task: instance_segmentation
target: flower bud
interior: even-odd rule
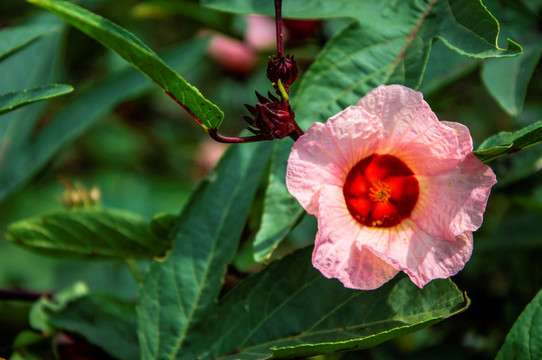
[[[297,78],[299,76],[298,69],[294,56],[290,56],[289,53],[287,56],[283,56],[279,58],[274,57],[268,59],[267,76],[271,82],[276,83],[280,79],[283,85],[286,87],[292,84]]]
[[[249,131],[268,140],[281,139],[287,136],[295,130],[295,115],[288,102],[282,101],[269,94],[269,99],[256,92],[256,94],[260,102],[254,106],[245,105],[254,118],[246,116],[241,117],[252,126],[248,128]]]

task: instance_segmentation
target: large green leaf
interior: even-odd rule
[[[482,58],[488,57],[517,55],[522,49],[513,42],[507,52],[496,47],[498,24],[491,14],[476,0],[450,2],[446,1],[415,3],[406,1],[398,3],[368,1],[341,2],[323,1],[320,9],[313,0],[303,5],[293,2],[284,2],[286,15],[308,17],[350,16],[357,19],[332,38],[326,45],[307,72],[300,80],[299,87],[292,94],[292,106],[296,113],[296,119],[304,129],[317,121],[324,122],[331,116],[354,104],[370,90],[381,84],[399,83],[414,88],[420,86],[433,40],[439,39],[452,49],[464,55]],[[258,242],[254,246],[259,250],[255,257],[259,260],[265,259],[294,224],[302,213],[300,207],[296,209],[294,203],[285,186],[285,169],[291,143],[283,142],[276,151],[266,194],[263,218],[273,218],[276,232],[271,232],[263,226],[256,238]],[[263,12],[267,11],[264,2],[250,2],[242,0],[227,2],[220,0],[209,0],[204,3],[218,8],[232,10],[237,4],[236,11],[244,11],[249,8]],[[289,209],[288,216],[282,216],[283,209]]]
[[[68,302],[61,310],[48,314],[48,324],[57,329],[79,334],[93,344],[103,349],[116,358],[123,360],[132,360],[140,358],[136,328],[136,312],[134,303],[104,295],[90,294]]]
[[[15,27],[7,28],[0,30],[0,61],[28,45],[42,36],[52,32],[58,31],[60,27],[52,27],[47,24],[31,24],[27,25],[23,25]]]
[[[21,107],[35,102],[49,99],[69,93],[73,91],[72,87],[68,85],[58,84],[51,84],[51,85],[36,87],[0,95],[0,115],[14,110]]]
[[[180,352],[188,358],[195,356],[200,359],[260,359],[310,356],[348,350],[367,348],[392,338],[430,325],[466,309],[469,301],[450,280],[434,280],[421,291],[405,276],[399,276],[379,289],[371,291],[362,291],[347,289],[337,280],[324,278],[310,263],[312,249],[307,248],[289,255],[283,259],[272,263],[263,270],[248,278],[229,292],[189,331],[185,346]]]
[[[152,264],[141,288],[138,306],[139,337],[142,355],[142,359],[172,359],[181,355],[187,339],[189,327],[198,320],[203,321],[208,315],[205,311],[214,304],[221,288],[226,266],[232,259],[237,249],[239,240],[247,218],[251,202],[271,151],[271,143],[257,143],[230,147],[228,151],[222,158],[213,175],[200,185],[182,212],[172,233],[174,240],[173,250],[165,261],[157,261]]]
[[[484,162],[488,162],[498,158],[521,150],[528,147],[538,144],[542,142],[542,119],[540,121],[514,132],[501,132],[485,140],[473,153]]]
[[[503,346],[497,355],[496,360],[534,359],[542,359],[542,291],[540,291],[529,305],[525,309],[516,321],[507,337]]]
[[[30,2],[50,11],[101,43],[118,54],[152,80],[164,91],[188,111],[206,130],[218,128],[224,116],[222,112],[218,107],[202,96],[198,90],[187,82],[161,59],[149,48],[131,33],[114,23],[91,12],[69,2],[57,0],[27,0]]]
[[[58,151],[68,143],[74,140],[100,119],[118,103],[128,98],[137,96],[154,88],[152,83],[134,69],[111,74],[106,82],[97,84],[82,92],[51,119],[49,123],[37,134],[32,133],[33,127],[26,123],[29,117],[28,112],[33,111],[32,107],[21,109],[16,112],[5,115],[0,122],[0,134],[4,134],[0,141],[4,157],[0,164],[0,201],[25,181],[37,171]],[[186,71],[199,62],[204,54],[208,39],[201,38],[193,41],[187,42],[164,57],[167,63],[179,71]],[[8,61],[14,63],[9,75],[17,73],[17,59],[19,64],[23,63],[16,55]],[[11,131],[5,118],[14,115]],[[33,61],[37,55],[33,52],[28,55],[29,60]],[[45,51],[38,42],[39,51]],[[5,132],[1,132],[2,126],[6,126]],[[35,46],[27,50],[32,51]]]
[[[131,213],[111,210],[79,210],[75,211],[68,211],[39,216],[17,222],[8,226],[5,239],[36,252],[57,256],[68,256],[82,258],[150,258],[164,255],[170,247],[170,242],[166,239],[157,239],[151,235],[148,222],[143,218]]]
[[[298,203],[288,192],[284,184],[284,180],[286,176],[286,168],[283,163],[283,159],[288,156],[290,150],[291,142],[288,138],[282,141],[286,143],[290,146],[283,143],[275,143],[273,155],[271,159],[269,181],[264,200],[264,205],[265,211],[262,216],[260,226],[253,243],[254,260],[261,262],[267,261],[276,247],[288,234],[297,223],[296,219],[300,219],[303,215],[304,211]]]

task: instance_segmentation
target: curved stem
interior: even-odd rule
[[[219,134],[218,135],[217,129],[208,129],[207,131],[211,138],[214,140],[218,142],[225,143],[245,143],[256,142],[266,140],[257,135],[246,137],[226,137]]]
[[[295,120],[293,122],[295,126],[295,130],[291,133],[289,135],[295,142],[300,136],[304,134],[304,132],[299,126]]]
[[[283,44],[283,40],[282,17],[282,0],[275,0],[274,2],[275,6],[275,10],[276,32],[277,54],[278,59],[284,55]]]

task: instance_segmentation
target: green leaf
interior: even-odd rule
[[[399,276],[379,289],[371,291],[361,291],[348,289],[335,279],[327,279],[311,266],[311,248],[306,248],[289,255],[281,260],[273,262],[263,270],[243,281],[224,296],[218,304],[208,310],[207,317],[201,319],[191,330],[182,353],[202,359],[261,359],[310,356],[341,351],[367,348],[397,336],[411,332],[430,325],[464,310],[468,307],[469,301],[450,280],[434,280],[422,290],[418,288],[405,276]]]
[[[501,132],[485,140],[473,153],[485,163],[506,155],[510,154],[540,143],[542,142],[542,119],[540,121],[514,132]]]
[[[445,1],[427,0],[418,3],[408,2],[383,2],[376,0],[364,0],[341,2],[333,0],[308,0],[301,2],[292,1],[283,3],[283,13],[285,17],[311,19],[344,17],[356,19],[366,29],[368,33],[377,32],[385,33],[384,37],[392,35],[397,36],[403,34],[405,29],[423,32],[422,27],[426,26],[422,21],[417,21],[423,13],[424,17],[431,11],[427,21],[431,28],[448,46],[464,55],[482,58],[490,57],[513,56],[521,53],[521,47],[515,42],[508,40],[508,50],[502,49],[498,46],[499,24],[480,0],[449,0]],[[203,0],[203,4],[214,9],[231,12],[246,14],[257,13],[270,15],[274,13],[273,3],[265,0]]]
[[[148,77],[192,115],[204,129],[215,129],[219,127],[224,115],[218,107],[202,96],[198,89],[188,83],[162,60],[149,48],[131,33],[114,23],[78,6],[65,1],[55,0],[28,0],[28,1],[49,11],[58,16],[118,54]]]
[[[522,49],[520,45],[507,38],[507,49],[500,48],[498,44],[499,40],[500,25],[493,15],[491,14],[483,4],[481,0],[449,0],[438,2],[437,6],[442,14],[443,22],[439,24],[439,37],[448,46],[452,49],[463,55],[479,58],[484,58],[508,56],[515,56],[522,53]]]
[[[48,323],[57,329],[79,334],[93,344],[101,348],[117,359],[126,360],[139,359],[139,350],[136,328],[136,311],[133,303],[104,295],[90,294],[69,302],[60,310],[49,315]]]
[[[49,324],[49,318],[52,313],[60,311],[71,301],[87,294],[89,290],[86,284],[82,282],[77,282],[71,286],[56,293],[52,299],[42,297],[32,305],[29,317],[29,322],[32,328],[43,332],[50,335],[56,330]]]
[[[171,239],[171,232],[173,229],[176,222],[178,216],[166,213],[159,213],[154,216],[151,220],[150,226],[150,230],[153,236],[160,239]]]
[[[60,26],[52,27],[48,24],[30,24],[15,27],[7,28],[0,30],[0,61],[30,44],[34,41],[47,34],[58,31]]]
[[[189,334],[188,329],[196,320],[207,318],[206,309],[213,305],[220,291],[227,264],[231,261],[236,251],[247,218],[250,205],[271,151],[271,143],[257,143],[230,147],[209,179],[201,183],[179,217],[173,233],[174,237],[173,250],[165,261],[153,262],[140,290],[138,308],[139,337],[142,355],[142,359],[172,359],[183,353],[182,349]]]
[[[64,146],[78,138],[117,104],[125,99],[137,96],[153,88],[152,83],[135,70],[129,70],[111,74],[106,82],[100,84],[96,84],[80,94],[51,119],[49,123],[37,135],[33,131],[33,127],[26,124],[30,118],[29,111],[35,111],[33,107],[22,109],[15,113],[11,113],[4,116],[17,115],[12,119],[14,131],[10,131],[7,121],[0,121],[0,144],[2,144],[4,158],[0,162],[0,201],[32,176]],[[166,61],[179,71],[186,71],[199,62],[204,54],[208,39],[201,38],[186,43],[165,56]],[[18,60],[19,64],[23,63],[17,55],[8,60]],[[37,52],[43,52],[41,41],[35,45],[40,47]],[[32,52],[28,57],[32,62],[36,55]],[[14,67],[8,74],[15,73],[17,62]],[[34,50],[33,47],[27,50]],[[2,130],[3,125],[7,126]]]
[[[425,69],[422,82],[418,90],[427,96],[452,83],[479,67],[479,61],[469,57],[462,56],[448,47],[441,41],[436,41],[432,46],[427,65]]]
[[[497,355],[496,360],[527,359],[542,359],[542,291],[540,291],[529,305],[524,310],[516,321],[507,337],[503,346]]]
[[[490,59],[482,64],[482,70],[481,74],[484,84],[490,93],[507,113],[513,116],[517,116],[521,113],[528,85],[536,67],[542,55],[542,37],[535,26],[526,27],[522,30],[529,35],[521,37],[524,50],[524,55],[514,58]],[[517,20],[519,24],[528,20],[523,17]]]
[[[18,91],[0,95],[0,115],[14,110],[21,107],[35,102],[49,99],[69,93],[73,91],[72,87],[68,85],[58,84],[52,84],[50,85],[37,87]]]
[[[187,1],[171,0],[150,0],[139,3],[133,8],[133,12],[136,17],[143,18],[163,18],[170,19],[176,17],[193,20],[206,28],[212,29],[225,34],[234,35],[240,35],[233,32],[232,25],[232,17],[228,14],[203,7],[196,3]]]
[[[296,219],[300,219],[303,215],[304,211],[295,199],[289,193],[285,186],[284,182],[286,177],[286,168],[282,160],[290,153],[291,140],[286,139],[279,143],[275,143],[273,155],[271,159],[269,182],[265,195],[264,202],[264,207],[265,211],[262,216],[260,227],[253,242],[254,261],[263,262],[268,261],[277,246],[288,234],[297,223]]]
[[[140,216],[131,213],[111,210],[79,210],[61,212],[39,216],[17,222],[8,226],[6,239],[14,243],[36,252],[49,255],[83,258],[117,258],[121,259],[134,258],[149,258],[163,256],[170,247],[170,242],[166,239],[158,239],[153,237],[150,232],[148,222]]]

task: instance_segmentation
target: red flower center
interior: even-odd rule
[[[419,184],[412,171],[401,159],[391,155],[384,155],[374,154],[363,159],[352,168],[346,179],[343,190],[347,207],[353,217],[361,224],[372,227],[392,227],[397,225],[404,219],[409,217],[417,202],[419,194]]]

